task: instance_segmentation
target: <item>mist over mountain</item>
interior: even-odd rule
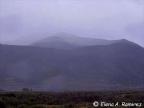
[[[0,0],[0,89],[13,90],[17,90],[23,88],[31,88],[35,90],[62,91],[67,91],[82,90],[87,91],[104,90],[137,89],[142,88],[144,91],[144,0]]]
[[[87,91],[96,90],[110,90],[129,89],[133,89],[144,88],[144,48],[134,43],[124,39],[123,39],[115,42],[116,43],[101,45],[92,45],[77,47],[72,49],[66,50],[59,48],[59,49],[43,47],[26,46],[4,45],[0,46],[0,87],[6,89],[11,90],[15,90],[20,89],[25,87],[29,88],[33,88],[35,90],[51,90],[55,91],[76,90],[83,90]],[[59,37],[58,40],[59,42]]]
[[[65,49],[70,49],[78,47],[90,46],[97,45],[107,45],[117,42],[117,40],[113,40],[99,39],[85,37],[81,37],[66,33],[62,32],[64,33],[58,33],[52,36],[50,36],[48,37],[33,43],[32,46],[46,47],[51,48],[56,48],[60,49],[58,48]]]
[[[143,32],[144,26],[144,4],[143,0],[89,0],[84,0],[86,1],[80,0],[43,0],[39,1],[29,0],[1,0],[0,5],[0,43],[18,45],[27,45],[39,39],[45,38],[59,32],[66,32],[79,35],[77,36],[88,37],[102,39],[117,40],[123,38],[137,43],[144,46],[144,30]]]

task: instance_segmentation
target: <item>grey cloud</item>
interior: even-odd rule
[[[142,30],[144,26],[137,26],[143,24],[144,20],[144,4],[143,0],[40,0],[42,1],[36,0],[1,0],[0,19],[1,27],[0,25],[1,38],[1,42],[5,42],[9,43],[13,41],[17,44],[19,43],[19,39],[23,39],[25,43],[26,41],[31,42],[35,39],[40,39],[58,32],[66,32],[82,36],[89,37],[101,38],[112,39],[116,39],[125,38],[138,43],[144,46],[144,42],[142,40],[144,34]],[[134,33],[135,28],[140,30],[142,32],[137,32],[137,29]]]

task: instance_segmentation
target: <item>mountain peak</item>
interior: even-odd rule
[[[61,32],[57,33],[52,36],[48,37],[48,38],[52,37],[51,38],[53,37],[58,38],[60,39],[61,37],[61,39],[70,38],[78,38],[80,36],[76,36],[76,35],[64,32]]]
[[[119,44],[120,42],[120,44],[132,46],[141,47],[141,46],[133,42],[126,39],[121,39],[119,40],[118,41],[116,44]]]

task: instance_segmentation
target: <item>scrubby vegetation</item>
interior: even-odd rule
[[[96,101],[115,102],[139,102],[144,103],[144,92],[140,91],[139,92],[133,91],[120,91],[114,92],[110,91],[104,92],[59,92],[61,93],[55,92],[34,92],[31,91],[27,92],[1,92],[0,95],[0,108],[93,108],[93,102]],[[143,106],[140,108],[144,108]],[[120,108],[119,106],[118,108]]]

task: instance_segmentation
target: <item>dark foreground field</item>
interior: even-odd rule
[[[104,108],[111,108],[108,103],[110,103],[116,105],[117,101],[118,102],[117,106],[113,106],[111,107],[118,108],[132,108],[129,106],[122,106],[121,104],[122,102],[129,103],[142,103],[142,106],[138,106],[138,108],[144,108],[144,91],[119,91],[115,92],[111,91],[103,92],[60,92],[62,93],[54,92],[38,92],[27,91],[23,92],[1,92],[0,95],[0,108],[94,108],[93,103],[94,101],[98,101],[99,103],[99,107],[96,108],[100,108],[100,106],[101,102],[105,102],[107,103],[102,105],[106,107]],[[133,108],[137,108],[135,105]]]

